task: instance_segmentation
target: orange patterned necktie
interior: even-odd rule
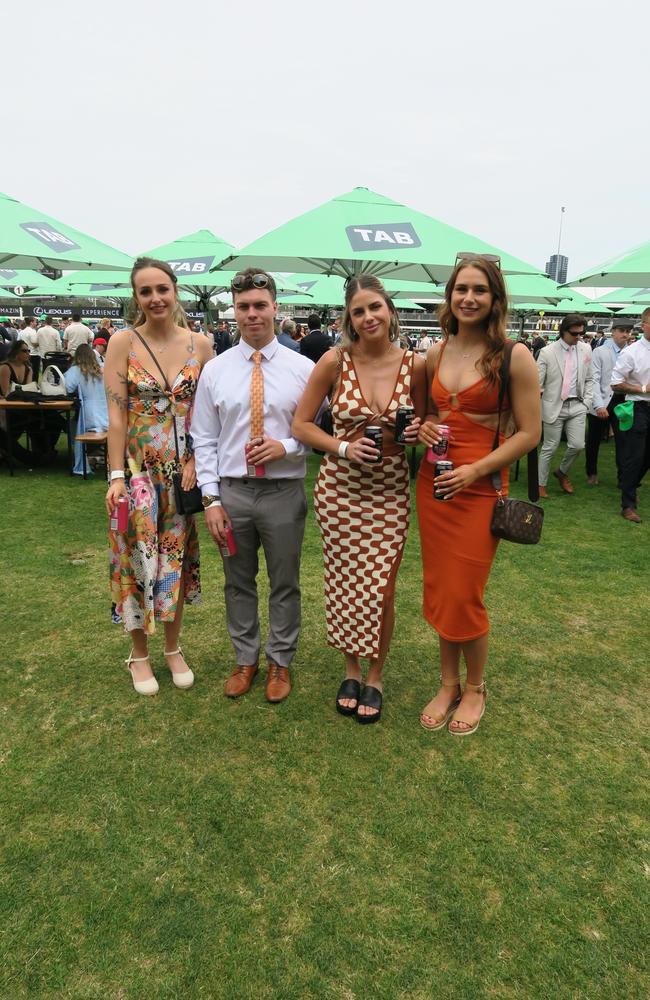
[[[250,439],[261,437],[264,431],[263,422],[264,380],[261,364],[262,356],[260,351],[255,351],[251,356],[254,366],[251,378],[250,397]]]

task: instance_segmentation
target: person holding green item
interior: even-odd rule
[[[622,505],[622,517],[633,523],[641,523],[641,518],[637,511],[637,488],[650,467],[650,307],[642,312],[640,324],[643,336],[620,352],[610,379],[613,392],[626,392],[623,408],[632,402],[634,411],[631,426],[624,433],[624,454],[621,481]],[[621,430],[625,429],[625,420],[621,419]]]

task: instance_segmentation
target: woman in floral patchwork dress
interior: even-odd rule
[[[168,264],[145,258],[137,260],[130,278],[139,313],[133,328],[114,333],[108,345],[104,373],[109,415],[108,445],[111,481],[105,500],[109,516],[122,496],[129,500],[128,531],[110,531],[111,591],[115,619],[121,621],[131,638],[132,649],[126,663],[138,694],[153,695],[159,690],[149,657],[148,637],[154,633],[156,620],[163,623],[165,635],[164,655],[176,688],[191,688],[194,678],[178,645],[184,602],[199,603],[200,591],[198,537],[194,517],[177,513],[171,476],[181,465],[183,489],[190,489],[196,482],[189,427],[196,387],[203,365],[214,356],[208,341],[176,323],[182,316],[176,290],[176,277]]]

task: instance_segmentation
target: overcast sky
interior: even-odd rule
[[[297,215],[360,184],[401,201],[541,266],[557,248],[560,207],[566,205],[561,251],[570,256],[569,277],[650,239],[648,84],[649,7],[640,0],[554,0],[533,6],[528,0],[442,3],[376,0],[372,3],[209,0],[99,3],[77,0],[25,0],[4,20],[1,190],[130,254],[206,227],[239,247]]]

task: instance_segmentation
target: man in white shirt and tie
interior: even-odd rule
[[[640,523],[641,519],[637,511],[637,488],[650,466],[650,307],[641,314],[642,338],[627,346],[619,355],[611,377],[613,392],[625,392],[625,402],[633,402],[634,414],[632,427],[622,433],[624,443],[621,482],[622,504],[622,517],[634,523]]]
[[[542,401],[543,440],[539,461],[539,493],[541,498],[548,498],[547,485],[552,457],[559,446],[563,429],[567,439],[567,449],[558,469],[553,472],[565,494],[573,494],[574,490],[568,476],[569,469],[578,455],[585,448],[585,431],[586,415],[592,404],[592,352],[589,346],[578,340],[586,331],[586,320],[580,314],[569,314],[562,320],[558,339],[540,351],[537,362]]]
[[[280,344],[275,335],[276,287],[272,277],[258,268],[249,268],[235,275],[231,286],[235,315],[241,337],[237,345],[209,362],[203,370],[197,392],[191,428],[196,460],[197,480],[202,492],[207,526],[215,542],[223,547],[227,541],[226,528],[231,526],[237,553],[223,558],[227,627],[235,650],[236,668],[225,684],[225,695],[234,698],[249,691],[257,671],[261,644],[256,583],[259,545],[264,549],[270,585],[268,638],[265,649],[268,665],[266,696],[270,702],[281,702],[291,691],[289,667],[295,654],[300,629],[301,611],[299,567],[307,506],[303,483],[309,450],[291,435],[292,418],[314,366],[310,360]]]

